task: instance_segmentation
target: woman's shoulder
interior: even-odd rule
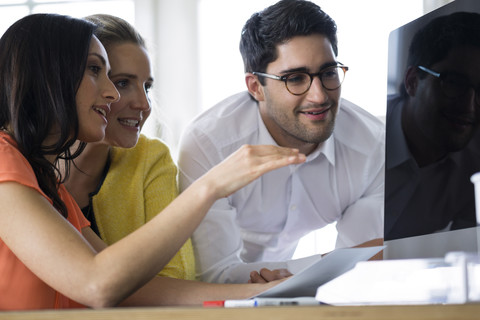
[[[141,134],[138,141],[136,145],[133,149],[144,150],[151,150],[169,152],[169,148],[161,139],[152,137],[145,136],[144,134]]]
[[[28,161],[19,150],[17,145],[15,141],[11,136],[4,132],[0,131],[0,157],[2,160],[0,163],[0,172],[8,172],[12,174],[15,173],[24,177],[33,175],[35,177],[33,170]]]
[[[0,131],[0,182],[13,181],[32,188],[38,191],[46,197],[46,196],[40,188],[34,171],[30,164],[20,151],[14,139],[10,135],[5,132]]]
[[[6,132],[2,130],[0,130],[0,145],[2,148],[11,149],[18,149],[17,145],[14,139]]]
[[[169,148],[163,141],[157,138],[148,137],[142,134],[141,134],[137,143],[133,148],[120,148],[114,147],[112,151],[112,162],[137,163],[143,162],[144,163],[149,164],[161,162],[162,164],[173,163]]]

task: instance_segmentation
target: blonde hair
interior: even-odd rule
[[[97,26],[95,33],[96,36],[108,51],[111,45],[128,42],[136,44],[146,49],[145,40],[139,33],[130,23],[123,19],[118,17],[106,14],[96,14],[85,17],[84,19],[93,23]]]

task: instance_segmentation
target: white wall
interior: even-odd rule
[[[176,154],[176,146],[181,133],[187,122],[200,112],[199,103],[199,96],[198,75],[199,71],[197,25],[197,0],[177,0],[173,1],[165,0],[136,0],[136,25],[140,32],[144,35],[149,46],[149,51],[154,61],[154,88],[152,92],[154,103],[154,116],[150,118],[144,129],[146,133],[160,135],[156,127],[156,123],[160,122],[162,129],[161,135],[171,148],[174,155]]]

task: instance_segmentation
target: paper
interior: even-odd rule
[[[330,305],[384,305],[457,304],[480,301],[480,285],[477,285],[480,274],[480,258],[475,254],[460,252],[453,252],[446,255],[445,259],[439,258],[417,259],[384,260],[360,262],[352,269],[318,288],[316,296],[317,300]]]
[[[310,264],[302,270],[276,286],[261,293],[256,297],[314,297],[319,286],[337,277],[353,268],[358,262],[367,260],[383,249],[385,246],[376,246],[378,247],[354,248],[344,248],[335,250],[326,255],[321,259]]]

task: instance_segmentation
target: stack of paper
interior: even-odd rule
[[[338,305],[426,304],[466,303],[467,302],[480,301],[480,266],[478,262],[478,256],[464,253],[449,253],[445,258],[393,260],[360,262],[351,270],[327,283],[319,286],[316,296],[317,300],[327,304]]]

